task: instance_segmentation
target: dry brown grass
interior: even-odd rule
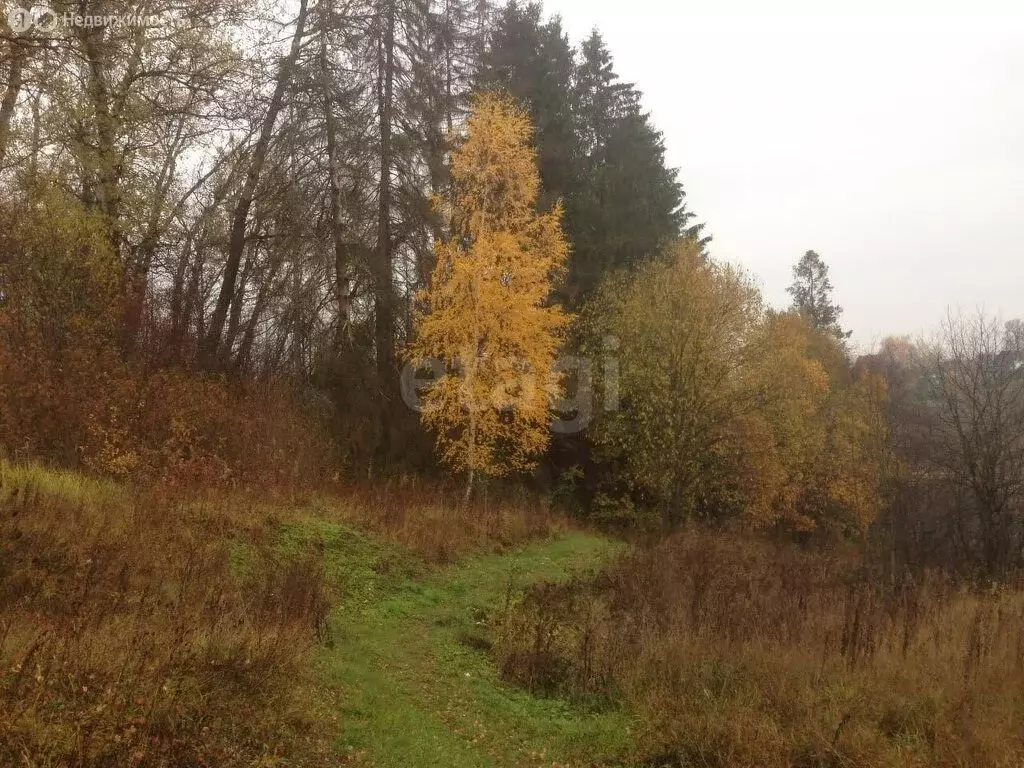
[[[323,766],[337,763],[328,744],[337,715],[333,693],[314,682],[315,643],[326,635],[329,598],[346,587],[331,570],[312,518],[353,524],[433,562],[447,562],[468,551],[494,551],[565,530],[566,522],[535,496],[483,497],[467,507],[458,500],[459,492],[409,479],[327,493],[285,487],[259,494],[205,487],[185,489],[165,485],[142,490],[74,473],[0,462],[0,766]],[[281,538],[282,532],[308,527],[312,535]]]
[[[932,573],[886,585],[853,558],[827,555],[733,537],[689,532],[628,556],[595,581],[538,588],[503,619],[498,650],[505,676],[536,691],[633,709],[642,723],[639,761],[662,766],[1021,766],[1024,759],[1024,592],[1011,585],[961,586]]]
[[[520,489],[481,494],[468,505],[462,502],[463,489],[447,486],[413,477],[401,477],[349,489],[338,495],[311,499],[310,503],[321,517],[349,522],[397,544],[432,562],[446,563],[467,552],[498,551],[565,532],[572,525],[565,515],[555,510],[547,499]]]
[[[112,484],[87,480],[78,475],[0,464],[0,765],[177,766],[220,766],[297,764],[321,765],[327,747],[313,723],[317,696],[310,679],[312,648],[326,618],[327,603],[322,566],[316,552],[281,562],[261,535],[258,520],[240,527],[237,516],[207,504],[182,504],[157,492],[134,496]],[[231,547],[232,535],[248,539],[246,562],[239,562]]]

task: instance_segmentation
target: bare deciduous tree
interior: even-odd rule
[[[975,540],[982,563],[989,571],[998,572],[1021,564],[1024,511],[1024,369],[1021,365],[1024,355],[1021,337],[995,319],[980,313],[970,317],[949,315],[931,352],[929,377],[935,418],[931,426],[932,449],[931,458],[942,478],[951,484],[958,502],[955,509],[957,524],[966,539]]]

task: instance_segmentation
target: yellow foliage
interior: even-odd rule
[[[20,455],[42,456],[74,464],[87,408],[104,396],[104,373],[116,358],[113,337],[120,312],[120,265],[107,240],[102,220],[71,198],[53,190],[29,204],[0,204],[0,443]]]
[[[647,498],[656,500],[670,519],[711,514],[710,506],[742,506],[742,481],[732,440],[743,425],[736,421],[741,404],[739,384],[745,346],[761,312],[761,299],[754,285],[742,272],[706,261],[695,244],[682,241],[636,275],[609,281],[589,308],[583,324],[596,346],[584,350],[593,355],[606,335],[619,339],[619,385],[623,407],[601,415],[592,436],[602,455],[624,465],[630,482]]]
[[[84,342],[95,343],[101,338],[112,334],[121,310],[121,270],[119,260],[110,247],[103,220],[74,199],[55,190],[32,203],[0,206],[0,324],[7,344],[23,347],[46,346],[45,353],[53,357],[70,345],[79,346]]]
[[[553,281],[562,271],[569,249],[561,229],[561,206],[542,214],[535,210],[540,184],[527,114],[504,97],[488,94],[475,99],[466,138],[452,156],[452,237],[435,245],[437,263],[429,289],[418,296],[426,309],[418,319],[416,339],[407,352],[409,360],[441,359],[446,370],[424,397],[422,420],[436,435],[442,459],[456,469],[495,475],[528,468],[548,443],[552,402],[561,387],[553,368],[567,319],[560,309],[547,304]]]

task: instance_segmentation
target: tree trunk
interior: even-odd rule
[[[474,469],[470,469],[467,476],[467,483],[464,495],[463,501],[465,505],[468,505],[471,500],[474,485],[475,473]]]
[[[249,213],[268,152],[277,117],[283,105],[284,96],[300,53],[301,42],[304,35],[307,12],[307,0],[301,0],[295,34],[292,40],[289,53],[281,63],[274,91],[258,137],[244,183],[234,210],[229,242],[228,253],[218,297],[200,352],[202,368],[212,370],[220,366],[220,344],[230,306],[235,297],[238,274],[246,242],[246,231]]]
[[[349,339],[350,330],[350,307],[351,299],[348,272],[351,253],[343,232],[344,211],[342,203],[341,172],[338,151],[337,126],[332,104],[327,38],[328,34],[328,15],[332,9],[329,0],[324,1],[321,16],[321,41],[320,45],[321,83],[326,130],[329,179],[329,198],[331,209],[331,231],[334,254],[335,292],[337,307],[337,322],[334,341],[336,357]]]
[[[0,164],[4,160],[10,137],[10,126],[19,94],[23,83],[23,68],[28,56],[28,51],[26,47],[16,40],[11,40],[13,50],[9,65],[7,86],[0,104]]]
[[[237,287],[230,304],[230,309],[223,341],[223,349],[226,359],[234,347],[241,321],[241,317],[244,306],[247,286],[256,256],[251,254],[246,260],[237,283]]]
[[[270,290],[274,282],[279,265],[275,262],[269,269],[268,274],[260,281],[260,285],[251,314],[246,324],[239,347],[238,357],[236,361],[236,371],[241,374],[249,367],[251,359],[251,353],[255,338],[257,326],[270,297]]]
[[[471,403],[469,415],[469,443],[467,449],[467,463],[468,467],[466,491],[464,497],[464,503],[469,504],[474,487],[475,473],[475,454],[476,432],[476,424],[475,403]]]
[[[397,391],[397,372],[394,365],[394,325],[393,274],[391,233],[393,148],[392,139],[392,114],[395,67],[394,57],[395,7],[394,0],[382,0],[381,34],[378,45],[378,66],[377,89],[380,142],[380,171],[378,197],[378,220],[376,249],[374,263],[376,367],[380,402],[378,461],[385,464],[390,455],[392,439],[392,412]]]
[[[99,28],[75,27],[82,43],[88,68],[87,93],[95,118],[95,143],[86,154],[95,167],[82,169],[91,191],[89,196],[104,216],[108,230],[108,237],[114,253],[121,253],[121,195],[120,184],[123,160],[116,146],[116,124],[119,120],[112,109],[110,89],[107,79],[107,63],[103,47],[103,30]],[[79,2],[80,13],[87,15],[88,11],[84,2]]]

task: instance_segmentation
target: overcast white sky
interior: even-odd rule
[[[1024,3],[982,6],[975,2],[855,2],[857,16],[830,15],[827,2],[744,3],[732,0],[544,0],[546,12],[560,14],[574,45],[596,25],[605,37],[621,77],[638,85],[657,126],[665,133],[669,162],[680,169],[691,209],[709,226],[714,256],[741,263],[758,276],[770,303],[785,306],[791,266],[807,248],[817,250],[829,263],[846,325],[863,348],[894,332],[916,334],[936,325],[949,306],[1000,312],[1005,317],[1024,316]]]

